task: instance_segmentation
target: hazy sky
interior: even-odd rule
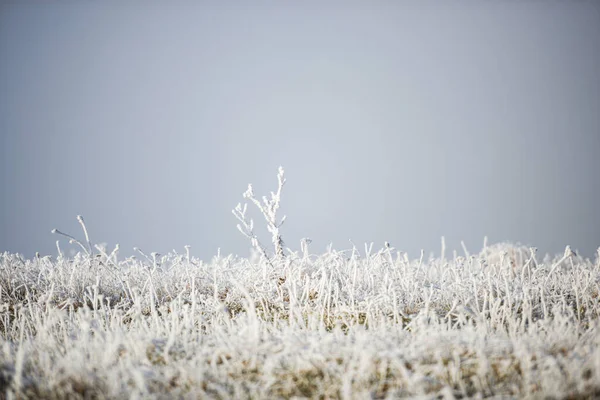
[[[459,249],[461,239],[473,253],[480,250],[486,234],[490,242],[509,241],[538,246],[541,252],[561,253],[567,243],[591,258],[600,242],[600,1],[558,1],[330,2],[326,1],[188,2],[58,2],[4,3],[0,8],[0,251],[56,254],[55,241],[59,238],[64,251],[74,246],[49,232],[53,227],[82,238],[76,215],[83,214],[94,243],[121,244],[121,254],[130,255],[134,246],[163,253],[191,244],[192,254],[210,260],[220,246],[223,254],[249,255],[250,242],[238,232],[232,211],[250,182],[259,196],[276,189],[277,166],[285,166],[287,180],[280,211],[288,217],[281,231],[288,247],[299,250],[301,237],[312,237],[311,252],[322,253],[330,241],[337,250],[372,241],[381,249],[385,240],[416,258],[420,249],[439,254],[441,236],[445,235],[449,249]],[[270,240],[261,216],[248,205],[263,242]]]

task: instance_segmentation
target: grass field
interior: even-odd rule
[[[0,397],[13,398],[238,398],[242,399],[307,398],[541,398],[572,399],[600,397],[600,262],[581,258],[567,248],[564,255],[538,260],[534,250],[505,243],[485,247],[481,252],[431,258],[411,257],[387,245],[378,252],[366,247],[311,255],[307,240],[297,252],[284,247],[275,216],[284,179],[281,169],[279,191],[260,203],[273,239],[274,250],[270,252],[259,242],[241,204],[234,212],[241,222],[240,231],[250,238],[254,250],[248,258],[216,256],[207,263],[191,256],[188,247],[181,254],[149,255],[119,259],[117,250],[109,252],[86,241],[76,241],[82,251],[70,258],[61,254],[27,259],[15,254],[0,254]],[[254,202],[251,187],[244,195]]]

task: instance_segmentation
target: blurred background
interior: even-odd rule
[[[132,255],[134,245],[147,252],[183,251],[190,244],[192,255],[208,260],[218,252],[248,256],[251,243],[237,231],[232,211],[251,182],[258,197],[277,189],[277,166],[285,167],[287,182],[282,195],[281,215],[288,215],[281,232],[288,248],[300,249],[300,238],[311,237],[311,253],[323,253],[330,242],[339,251],[373,241],[378,250],[387,241],[416,259],[421,249],[439,255],[441,235],[446,237],[448,250],[459,249],[461,239],[472,253],[480,250],[486,234],[490,243],[508,241],[537,246],[541,253],[562,253],[567,243],[586,257],[593,257],[600,240],[600,3],[595,1],[507,1],[243,2],[4,2],[0,7],[0,252],[56,254],[55,240],[60,239],[63,251],[76,248],[50,232],[53,227],[83,239],[76,215],[83,214],[93,243],[120,244],[122,255]],[[271,243],[262,217],[251,203],[248,208],[263,243]]]

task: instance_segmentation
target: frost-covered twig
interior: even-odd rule
[[[285,245],[281,236],[279,229],[285,221],[286,217],[282,217],[281,221],[277,222],[277,214],[280,204],[282,188],[286,181],[284,177],[284,169],[280,166],[278,172],[278,189],[276,193],[271,192],[271,198],[269,199],[265,196],[262,197],[262,203],[254,197],[253,187],[250,183],[243,197],[249,199],[254,203],[264,216],[267,223],[267,229],[272,235],[272,240],[275,250],[275,257],[280,258],[285,258],[284,247]],[[249,238],[252,244],[266,259],[270,264],[271,262],[264,246],[263,247],[253,230],[253,219],[246,219],[247,203],[242,206],[240,202],[232,211],[234,216],[242,223],[237,225],[238,230],[245,236]]]
[[[89,251],[90,254],[93,254],[93,251],[90,239],[89,238],[88,232],[86,227],[82,216],[78,214],[77,219],[78,221],[82,227],[85,236]]]
[[[85,253],[89,256],[93,255],[93,251],[91,242],[82,216],[78,214],[77,219],[82,227],[86,240],[87,248],[79,241],[72,236],[68,234],[62,232],[57,229],[53,229],[50,233],[62,235],[69,239],[69,243],[75,243],[81,247]],[[62,254],[57,240],[57,248],[60,257]]]

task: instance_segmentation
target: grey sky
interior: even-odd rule
[[[93,241],[121,245],[122,254],[132,254],[132,246],[163,253],[191,244],[193,254],[208,260],[220,246],[223,253],[248,254],[249,243],[237,230],[232,210],[251,181],[258,196],[276,189],[277,166],[284,165],[288,181],[283,194],[281,214],[288,214],[282,233],[287,246],[298,250],[300,237],[312,237],[312,252],[322,252],[330,241],[339,250],[373,240],[379,248],[386,241],[416,257],[420,248],[439,253],[440,237],[445,234],[449,248],[458,249],[461,238],[472,252],[480,250],[485,234],[491,242],[508,240],[538,247],[541,252],[560,253],[568,243],[590,258],[600,244],[600,213],[597,206],[600,187],[600,3],[594,1],[302,2],[267,2],[248,3],[202,2],[114,2],[16,3],[0,5],[0,251],[56,254],[52,227],[82,237],[75,215],[83,214]],[[270,240],[260,216],[248,205],[265,243]]]

